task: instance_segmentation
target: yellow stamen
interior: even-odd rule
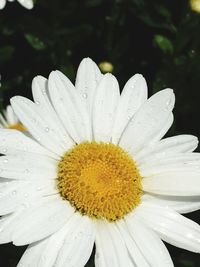
[[[122,218],[136,207],[140,202],[142,190],[141,183],[141,177],[138,171],[136,164],[130,156],[121,148],[113,144],[90,142],[84,142],[76,146],[75,146],[69,151],[65,153],[58,166],[58,188],[61,196],[66,199],[82,214],[99,219],[106,219],[110,221],[115,221]]]
[[[24,132],[22,131],[27,131],[27,129],[20,123],[15,123],[17,124],[10,125],[9,124],[8,129],[14,129]]]

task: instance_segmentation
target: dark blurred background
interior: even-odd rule
[[[31,81],[34,76],[40,74],[47,77],[52,70],[58,69],[65,73],[70,79],[74,80],[77,67],[83,57],[90,57],[98,64],[106,61],[109,68],[118,79],[122,88],[128,78],[137,73],[143,74],[147,80],[149,88],[149,96],[157,91],[167,87],[173,88],[177,97],[175,111],[175,121],[168,135],[172,135],[184,133],[193,134],[199,136],[200,132],[200,44],[200,0],[199,1],[199,10],[191,7],[191,1],[187,0],[178,1],[170,0],[126,0],[81,0],[36,0],[34,9],[30,11],[20,6],[18,2],[7,3],[6,8],[0,11],[0,73],[1,77],[0,98],[0,111],[9,103],[10,96],[19,95],[31,97]],[[171,256],[176,267],[200,267],[200,255],[188,252],[168,245]],[[15,267],[25,248],[23,247],[16,247],[9,245],[0,245],[0,267]],[[200,223],[200,212],[195,212],[186,216]],[[102,71],[106,71],[106,64],[101,65]],[[91,262],[86,266],[94,266]]]

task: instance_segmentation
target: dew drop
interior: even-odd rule
[[[38,105],[41,103],[38,101],[34,102]]]
[[[84,99],[87,99],[88,96],[87,93],[83,93],[83,95],[82,95]]]
[[[41,191],[43,189],[41,187],[37,187],[37,191]]]
[[[14,189],[12,192],[12,195],[16,195],[17,193],[16,189],[15,191]]]
[[[46,127],[45,130],[47,132],[49,132],[49,127]]]
[[[4,163],[8,163],[8,159],[4,159],[3,161]]]
[[[5,147],[2,152],[5,153],[7,152],[7,149]]]
[[[27,192],[25,195],[24,193],[24,197],[27,198],[28,196]]]

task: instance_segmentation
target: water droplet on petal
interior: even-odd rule
[[[8,163],[8,159],[4,159],[3,161],[4,163]]]
[[[34,102],[38,105],[41,103],[38,101]]]
[[[49,127],[46,127],[45,130],[47,132],[49,132]]]
[[[15,191],[14,189],[12,192],[12,195],[16,195],[17,193],[16,189]]]
[[[87,93],[83,93],[83,98],[86,99],[87,99],[88,96]]]

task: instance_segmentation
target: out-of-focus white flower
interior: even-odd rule
[[[17,130],[22,131],[26,131],[25,127],[21,124],[14,112],[11,106],[9,105],[5,108],[7,109],[3,111],[3,114],[0,114],[0,128],[16,129]]]
[[[28,9],[32,9],[33,7],[33,0],[17,0],[22,6]],[[5,6],[7,1],[12,2],[16,0],[0,0],[0,9],[3,9]]]
[[[181,248],[200,253],[200,225],[180,215],[200,208],[200,153],[193,153],[198,143],[197,138],[189,135],[182,135],[161,139],[173,124],[173,110],[175,99],[172,89],[165,89],[147,99],[147,85],[142,75],[136,74],[126,84],[121,95],[117,79],[111,74],[102,75],[94,62],[89,59],[84,59],[79,66],[75,86],[60,71],[53,71],[47,79],[39,76],[34,79],[32,86],[34,102],[26,98],[18,96],[11,99],[12,107],[22,123],[26,126],[33,138],[29,138],[19,131],[4,129],[0,129],[0,152],[6,155],[0,157],[1,180],[0,211],[1,216],[0,225],[0,243],[12,242],[16,245],[29,245],[18,266],[62,267],[67,266],[84,267],[89,258],[95,245],[95,267],[149,267],[172,267],[173,263],[162,240]]]

